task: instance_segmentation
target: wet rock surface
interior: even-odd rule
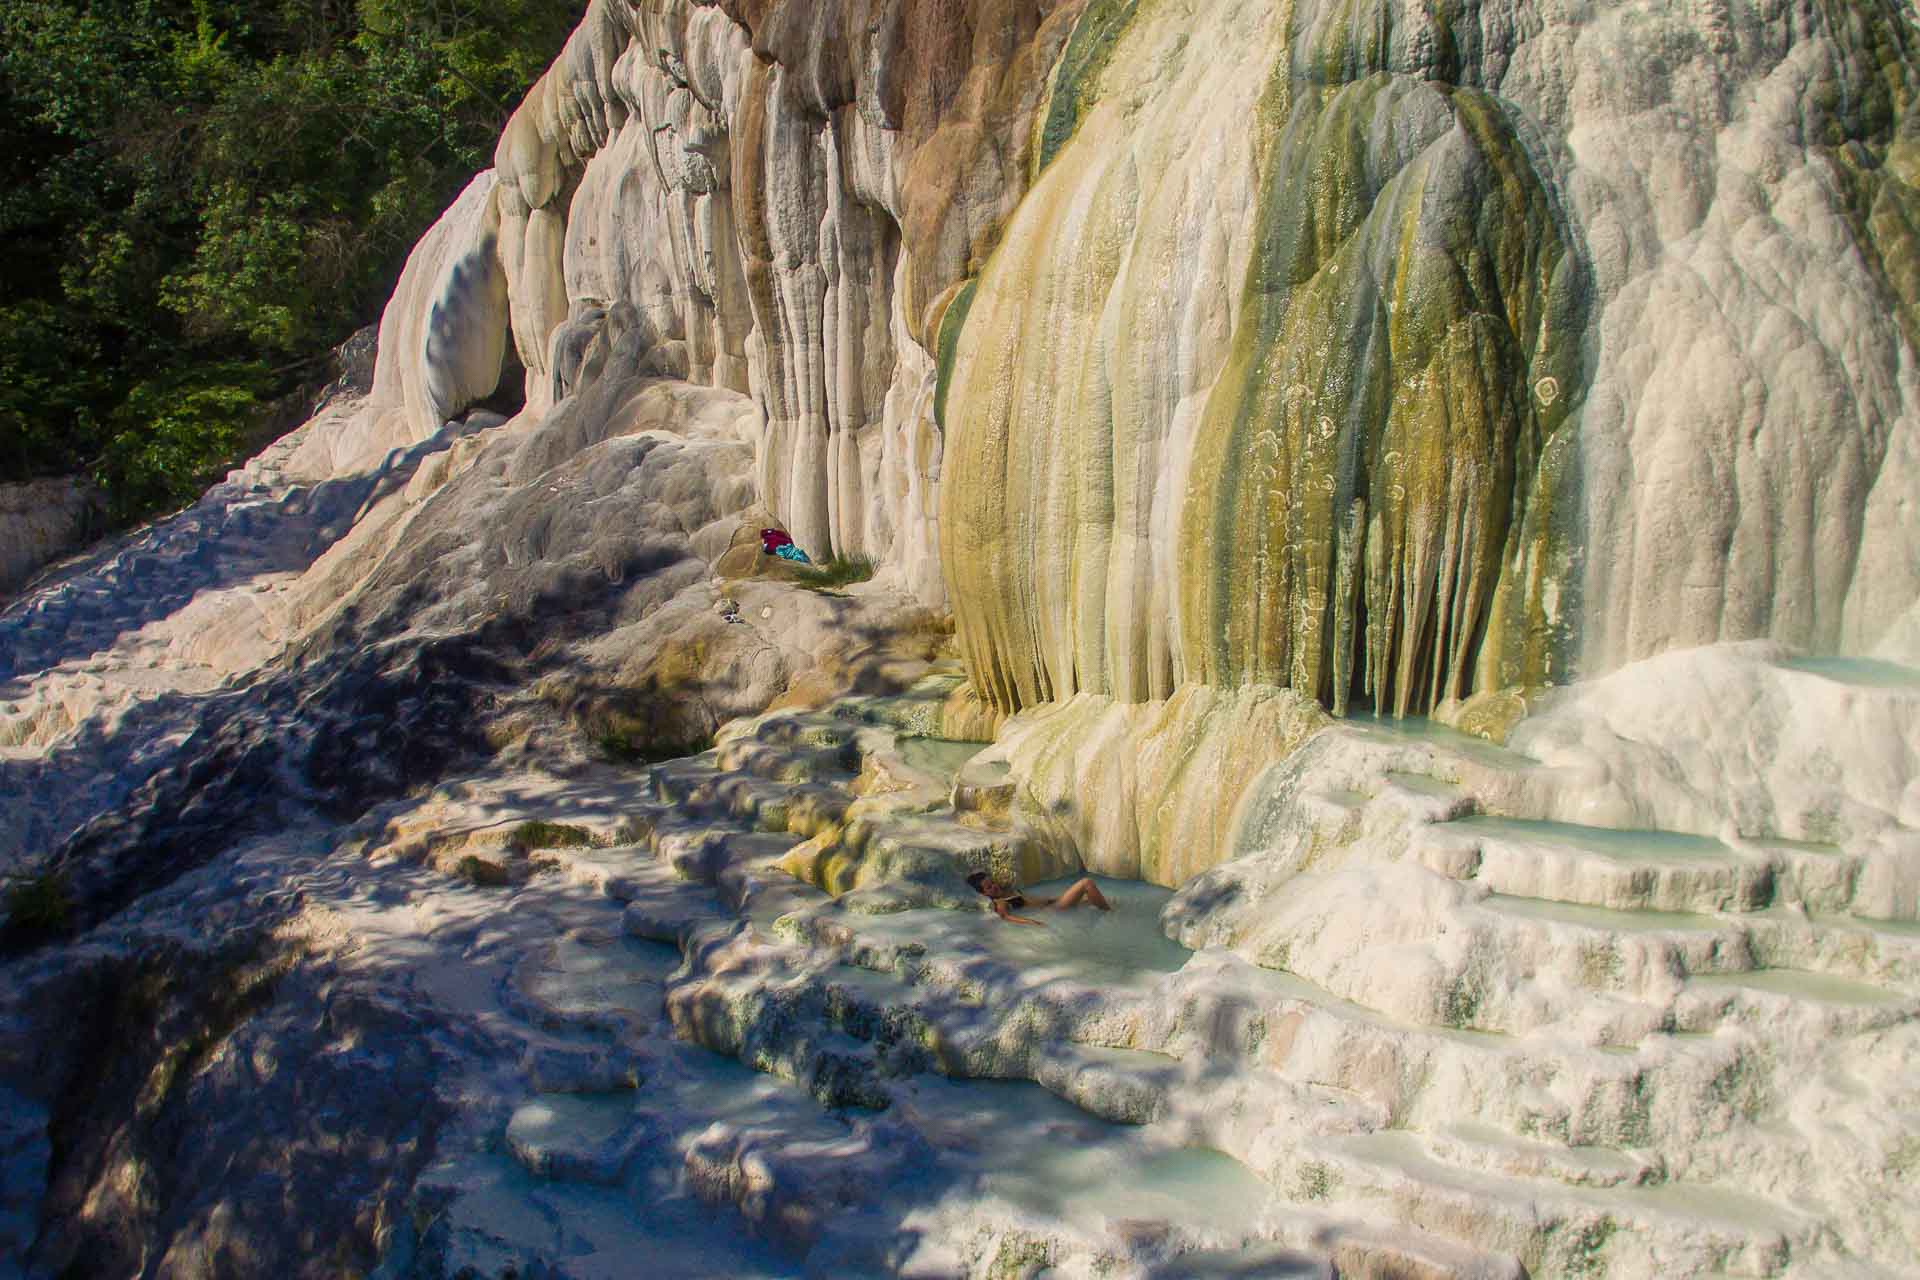
[[[1075,864],[1033,829],[951,804],[988,746],[919,735],[961,675],[950,663],[903,690],[731,721],[708,753],[654,765],[476,773],[376,807],[357,823],[253,842],[146,895],[67,954],[45,951],[11,962],[9,1070],[16,1162],[46,1178],[43,1199],[10,1205],[36,1267],[131,1256],[290,1258],[330,1231],[346,1259],[395,1275],[616,1274],[641,1249],[692,1275],[991,1274],[1018,1263],[1074,1274],[1210,1275],[1260,1259],[1270,1275],[1416,1265],[1446,1276],[1717,1271],[1798,1274],[1852,1259],[1898,1269],[1909,1207],[1877,1179],[1907,1141],[1896,1104],[1920,1014],[1920,955],[1910,926],[1855,915],[1830,848],[1486,816],[1493,781],[1545,767],[1473,738],[1407,724],[1328,729],[1297,754],[1257,855],[1230,862],[1180,890],[1104,880],[1114,912],[1045,913],[1042,930],[997,921],[962,880],[974,868],[1057,893]],[[230,1199],[266,1185],[312,1209],[267,1220]],[[460,873],[472,849],[504,868],[498,885]],[[1294,838],[1316,852],[1290,874],[1283,853]]]

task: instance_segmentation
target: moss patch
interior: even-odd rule
[[[522,824],[513,831],[510,838],[513,845],[523,851],[547,848],[589,847],[598,843],[592,833],[578,826],[540,821],[530,821]]]
[[[829,592],[846,585],[871,580],[876,567],[872,560],[858,555],[841,558],[832,558],[798,570],[792,580],[798,585],[814,591]]]
[[[499,887],[508,884],[511,878],[506,869],[500,865],[474,855],[465,855],[456,863],[455,872],[459,877],[477,886],[488,887]]]
[[[1073,136],[1080,120],[1097,97],[1101,75],[1110,61],[1117,44],[1138,11],[1139,0],[1091,0],[1078,21],[1058,63],[1034,169],[1036,177]]]
[[[610,759],[623,764],[652,764],[697,755],[708,749],[710,743],[699,741],[657,740],[629,729],[611,728],[596,735],[593,740],[597,749]]]
[[[936,423],[944,430],[946,425],[945,406],[953,372],[959,338],[978,289],[979,279],[975,277],[966,282],[943,313],[936,340],[937,373],[934,410]]]

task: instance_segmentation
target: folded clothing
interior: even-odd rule
[[[773,554],[781,558],[798,563],[810,563],[809,559],[805,552],[789,540],[773,549]]]

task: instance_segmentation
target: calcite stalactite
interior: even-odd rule
[[[795,3],[696,5],[674,0],[631,6],[596,0],[561,56],[528,96],[499,143],[501,255],[510,284],[514,341],[528,373],[528,409],[541,414],[570,384],[553,380],[557,333],[623,302],[635,306],[690,379],[752,393],[766,414],[756,464],[766,505],[817,555],[863,555],[884,563],[926,599],[941,595],[931,492],[941,446],[931,415],[932,362],[918,344],[961,277],[980,262],[1025,182],[1027,117],[1041,101],[1045,68],[1072,15],[1031,0],[964,5],[818,6]],[[564,338],[569,349],[592,341],[584,331]]]
[[[947,490],[953,596],[978,602],[981,628],[967,630],[980,682],[1007,709],[1085,690],[1135,699],[1165,696],[1183,680],[1291,685],[1343,710],[1353,690],[1404,713],[1463,690],[1490,624],[1523,664],[1552,643],[1523,590],[1500,596],[1504,616],[1491,625],[1503,560],[1514,560],[1541,451],[1578,400],[1581,280],[1562,217],[1505,113],[1487,97],[1362,68],[1347,82],[1301,88],[1271,72],[1300,38],[1280,21],[1243,13],[1258,35],[1220,61],[1227,33],[1250,34],[1228,14],[1191,46],[1165,14],[1125,26],[1126,11],[1111,5],[1090,15],[1066,53],[1046,143],[1060,148],[968,311],[981,351],[958,360],[968,404],[953,411],[957,468]],[[1153,103],[1153,127],[1113,152],[1111,100]],[[1086,137],[1068,146],[1058,136],[1084,113]]]

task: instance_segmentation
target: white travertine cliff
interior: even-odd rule
[[[417,246],[384,312],[372,392],[338,400],[179,515],[57,572],[0,617],[0,864],[20,877],[0,968],[0,1250],[26,1272],[616,1275],[636,1255],[680,1275],[1904,1275],[1920,1253],[1920,377],[1915,15],[1891,0],[967,0],[595,0],[478,175]],[[1093,872],[1118,906],[1003,925],[964,883],[978,869],[1046,894]],[[819,559],[873,561],[872,581],[837,587],[753,550],[772,523]]]

